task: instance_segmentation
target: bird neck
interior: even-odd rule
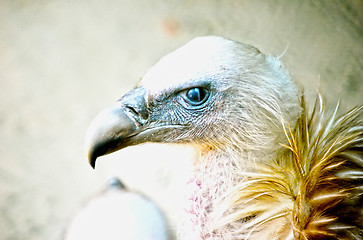
[[[193,171],[187,183],[187,187],[185,195],[185,202],[184,214],[186,214],[184,222],[181,229],[186,229],[187,231],[181,233],[181,239],[219,239],[219,234],[214,230],[215,221],[213,217],[216,204],[223,197],[225,193],[238,183],[244,180],[244,173],[254,167],[252,165],[257,158],[260,162],[271,158],[272,153],[266,153],[262,154],[257,151],[246,151],[239,149],[200,149],[197,150],[197,156],[193,163]],[[247,163],[251,163],[249,166]]]

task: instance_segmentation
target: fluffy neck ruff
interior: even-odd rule
[[[300,103],[303,111],[294,129],[290,128],[287,124],[282,124],[281,128],[285,130],[286,144],[282,143],[269,153],[248,152],[232,150],[218,151],[219,150],[203,151],[195,162],[194,174],[188,183],[187,201],[185,210],[186,218],[181,236],[184,239],[360,239],[363,235],[362,229],[363,215],[361,208],[363,201],[363,191],[360,181],[363,175],[363,125],[359,118],[362,113],[362,108],[356,108],[337,118],[336,112],[330,117],[325,117],[324,108],[320,98],[316,103],[314,109],[311,113],[307,112],[303,97]]]
[[[220,224],[218,220],[221,217],[220,206],[228,194],[234,191],[235,187],[241,183],[246,181],[246,177],[249,172],[254,171],[257,162],[265,162],[276,156],[276,150],[272,151],[262,151],[252,150],[246,151],[232,147],[223,149],[217,148],[210,149],[202,148],[198,148],[196,157],[193,163],[194,167],[192,174],[188,181],[185,196],[184,215],[184,220],[179,233],[179,239],[211,239],[215,240],[222,239],[239,239],[231,233],[230,223],[228,228],[220,227],[216,227]],[[247,216],[235,222],[246,222],[251,216]],[[221,214],[224,216],[233,213],[228,209]],[[238,224],[232,228],[237,228],[241,225]],[[281,148],[278,144],[276,147]]]
[[[229,190],[238,183],[243,181],[243,175],[238,174],[238,169],[236,165],[237,155],[232,151],[230,154],[216,150],[204,151],[200,152],[194,163],[194,168],[191,176],[188,181],[185,196],[184,220],[179,237],[182,239],[225,239],[218,230],[214,229],[214,225],[215,225],[213,216],[215,209],[215,205],[219,200]]]

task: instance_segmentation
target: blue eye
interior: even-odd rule
[[[209,95],[209,93],[206,89],[199,87],[195,87],[197,88],[192,88],[186,91],[185,94],[185,98],[189,104],[196,106],[196,105],[200,105],[205,102]]]

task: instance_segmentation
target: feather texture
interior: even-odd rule
[[[302,113],[293,130],[287,123],[283,123],[287,143],[277,155],[276,159],[271,159],[270,163],[256,163],[253,171],[243,172],[244,179],[231,190],[226,191],[216,205],[213,218],[216,219],[214,229],[235,239],[363,239],[363,230],[363,125],[360,118],[362,112],[362,107],[355,108],[341,116],[337,117],[339,103],[331,117],[326,117],[326,111],[322,100],[319,95],[311,113],[308,112],[304,98],[301,98]],[[230,238],[225,235],[226,239]]]
[[[182,205],[182,222],[178,234],[181,239],[345,239],[362,239],[363,165],[363,138],[362,107],[354,109],[341,116],[337,116],[338,106],[331,115],[327,115],[322,99],[319,95],[312,111],[308,110],[304,99],[279,59],[272,56],[267,56],[252,46],[215,36],[208,36],[194,39],[182,47],[164,57],[148,71],[136,87],[121,98],[118,103],[97,117],[87,142],[90,162],[93,166],[97,157],[125,147],[148,142],[179,143],[192,145],[197,153],[186,185],[185,201]],[[206,100],[195,105],[185,100],[187,92],[194,88],[201,88],[210,93]],[[105,120],[106,124],[98,125],[98,119]]]

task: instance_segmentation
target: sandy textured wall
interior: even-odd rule
[[[115,175],[120,176],[131,188],[144,192],[162,206],[167,213],[173,213],[180,194],[179,185],[186,159],[182,150],[157,145],[131,148],[107,157],[98,163],[97,171],[91,170],[83,154],[83,139],[85,130],[96,113],[113,102],[134,85],[142,75],[158,58],[196,36],[205,35],[220,35],[255,45],[265,52],[280,55],[287,50],[282,59],[296,80],[306,87],[308,92],[318,88],[325,94],[331,104],[341,97],[344,109],[362,103],[363,97],[362,71],[363,39],[363,5],[361,0],[343,1],[248,1],[221,1],[113,0],[109,1],[85,0],[74,1],[48,0],[27,1],[23,0],[0,0],[0,114],[0,239],[59,239],[70,218],[89,197],[97,193],[106,178]]]

